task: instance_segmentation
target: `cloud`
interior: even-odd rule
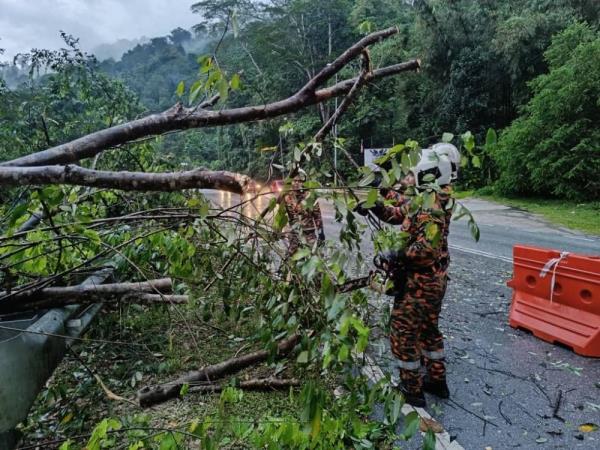
[[[33,48],[57,49],[63,45],[59,33],[59,29],[80,38],[81,47],[88,51],[101,44],[114,42],[120,39],[134,39],[144,36],[152,37],[165,35],[178,26],[188,28],[198,22],[198,16],[191,13],[190,6],[194,0],[14,0],[0,0],[0,47],[6,50],[4,57],[9,58],[19,52],[25,52]]]

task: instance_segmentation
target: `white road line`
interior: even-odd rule
[[[512,258],[499,255],[483,251],[465,247],[449,244],[449,248],[463,252],[472,254],[489,258],[499,260],[506,262],[511,263],[513,262]]]
[[[571,239],[580,240],[588,242],[597,242],[597,240],[595,239],[586,238],[582,237],[574,236],[570,236]]]
[[[362,373],[370,379],[375,384],[385,377],[382,370],[371,357],[365,354],[363,356],[367,365],[363,366]],[[436,450],[465,450],[456,440],[451,441],[449,433],[444,430],[443,432],[435,434],[436,440]],[[433,420],[430,414],[425,409],[416,407],[406,404],[404,404],[401,411],[405,416],[414,411],[421,417],[424,418]],[[426,435],[422,431],[421,435]]]

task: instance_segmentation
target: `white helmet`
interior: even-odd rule
[[[440,143],[433,145],[432,150],[439,155],[444,155],[450,160],[452,167],[452,181],[456,181],[458,178],[458,173],[461,161],[461,156],[459,151],[456,146],[449,143]]]
[[[422,149],[421,157],[417,164],[411,169],[415,177],[416,188],[420,188],[437,181],[438,185],[443,186],[451,183],[453,171],[451,162],[447,155],[438,153],[432,149]],[[433,178],[426,176],[428,175],[433,175]]]

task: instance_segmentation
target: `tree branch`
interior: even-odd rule
[[[225,171],[211,171],[204,169],[167,173],[155,173],[120,171],[102,171],[87,169],[74,165],[64,166],[10,167],[0,167],[0,186],[63,184],[134,191],[175,191],[185,189],[217,189],[240,194],[245,192],[252,178],[241,174]]]
[[[12,299],[16,301],[30,301],[32,297],[59,298],[74,295],[81,297],[85,297],[92,298],[97,295],[102,296],[122,294],[133,292],[171,292],[172,288],[172,281],[169,277],[141,282],[128,282],[104,284],[93,284],[59,287],[50,287],[38,290],[28,291],[13,295]],[[0,291],[0,300],[6,293]]]
[[[325,101],[333,97],[347,94],[355,83],[356,79],[345,80],[331,87],[318,90],[315,89],[336,73],[358,55],[368,46],[397,32],[395,27],[369,35],[351,47],[315,76],[302,88],[296,93],[285,99],[268,104],[214,111],[196,107],[186,108],[179,103],[164,112],[155,114],[123,124],[95,132],[72,141],[49,149],[2,163],[0,166],[34,166],[73,163],[85,158],[91,157],[105,150],[142,138],[172,131],[226,125],[268,119],[297,111],[305,107]],[[419,69],[420,65],[418,59],[406,62],[370,72],[365,78],[366,82],[408,71]]]
[[[232,358],[216,364],[204,367],[196,371],[193,371],[171,382],[165,383],[161,385],[146,387],[139,391],[138,396],[140,406],[145,407],[151,406],[179,396],[183,385],[192,385],[199,382],[210,382],[238,372],[243,369],[267,360],[271,352],[264,350],[255,352]],[[291,352],[299,341],[300,336],[296,334],[284,340],[280,341],[277,347],[276,358],[282,358]]]

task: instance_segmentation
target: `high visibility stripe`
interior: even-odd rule
[[[420,361],[398,361],[397,364],[399,368],[413,371],[417,371],[420,369],[421,365]]]
[[[443,348],[442,350],[429,352],[430,351],[422,350],[421,349],[421,353],[426,357],[432,360],[439,360],[444,359],[445,355]]]

